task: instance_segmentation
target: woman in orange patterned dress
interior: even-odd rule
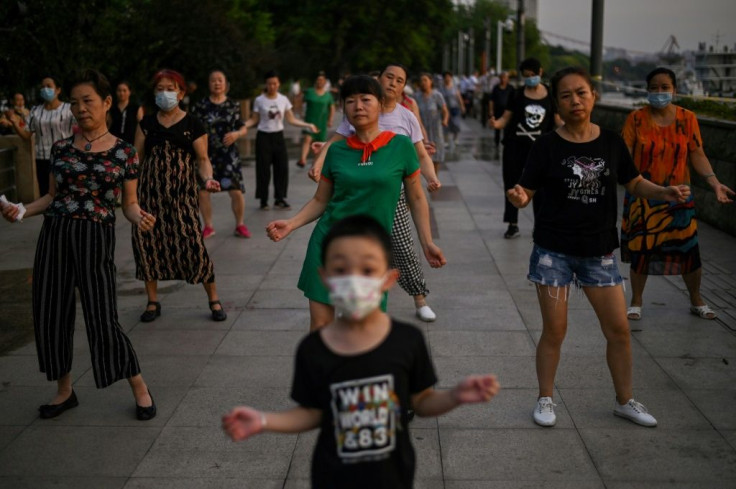
[[[627,193],[625,197],[621,230],[621,243],[622,261],[631,263],[630,275],[632,290],[632,299],[627,313],[628,319],[639,320],[642,315],[643,292],[648,275],[668,275],[681,274],[689,292],[692,313],[704,319],[716,319],[716,314],[704,301],[700,294],[701,268],[693,195],[683,204],[634,197]],[[719,182],[703,149],[698,123],[694,113],[671,103],[676,91],[676,75],[666,68],[657,68],[646,77],[649,105],[629,114],[623,130],[623,136],[637,168],[646,179],[663,186],[690,184],[689,159],[694,171],[703,177],[713,189],[719,203],[730,203],[734,192]]]

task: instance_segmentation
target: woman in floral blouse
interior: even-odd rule
[[[57,383],[57,392],[51,403],[39,406],[40,418],[53,418],[78,405],[79,401],[72,387],[71,374],[75,317],[75,285],[79,291],[87,332],[96,387],[103,388],[125,377],[131,386],[136,404],[136,417],[140,420],[151,420],[156,414],[156,407],[141,374],[136,354],[130,341],[120,326],[117,313],[114,253],[115,241],[115,204],[122,194],[123,216],[143,231],[149,231],[156,221],[155,217],[141,209],[137,201],[138,156],[135,149],[129,144],[110,134],[106,127],[106,115],[112,103],[111,88],[106,78],[96,71],[89,70],[80,74],[71,85],[71,110],[81,129],[75,136],[55,142],[51,150],[51,173],[49,192],[28,205],[24,216],[19,216],[19,206],[4,204],[1,212],[9,222],[43,213],[44,220],[37,246],[33,275],[33,306],[34,326],[40,370]]]

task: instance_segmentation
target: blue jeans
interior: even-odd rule
[[[528,279],[536,284],[558,287],[565,287],[573,283],[580,287],[610,287],[622,284],[623,280],[618,269],[616,257],[613,253],[599,257],[578,257],[552,251],[534,245],[530,260]]]

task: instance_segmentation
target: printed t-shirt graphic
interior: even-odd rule
[[[348,381],[329,385],[332,396],[331,407],[333,412],[337,453],[344,463],[359,462],[386,458],[396,447],[397,414],[400,408],[394,389],[394,379],[391,374]]]
[[[598,197],[605,195],[605,189],[600,180],[601,175],[608,176],[610,173],[603,158],[592,158],[585,156],[571,156],[562,162],[563,166],[572,170],[574,176],[566,179],[569,190],[567,198],[571,200],[579,200],[582,204],[595,203]]]

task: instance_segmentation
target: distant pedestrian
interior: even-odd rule
[[[72,113],[70,104],[59,99],[62,90],[59,80],[52,76],[42,78],[39,93],[44,102],[32,108],[30,112],[30,118],[28,124],[19,116],[11,112],[7,113],[15,132],[23,139],[30,140],[32,133],[36,135],[35,144],[36,152],[35,157],[36,177],[41,198],[49,192],[51,147],[56,141],[71,137],[77,124]]]
[[[24,126],[28,124],[30,120],[30,111],[25,106],[25,96],[19,92],[13,95],[11,107],[7,108],[7,110],[0,115],[0,125],[3,129],[3,134],[12,133],[13,124],[10,119],[14,115],[20,118]]]
[[[479,78],[479,87],[482,92],[481,101],[481,125],[485,127],[492,113],[489,109],[490,105],[489,105],[492,92],[495,87],[499,82],[499,76],[496,76],[495,69],[491,68],[483,75]]]
[[[212,320],[223,321],[227,316],[218,297],[213,264],[204,245],[199,218],[199,184],[207,191],[215,192],[220,190],[220,183],[213,178],[213,172],[207,149],[207,133],[201,123],[193,116],[183,111],[179,105],[187,86],[182,75],[175,71],[164,68],[153,77],[153,90],[159,111],[142,119],[136,134],[136,148],[142,160],[138,193],[141,205],[157,216],[157,222],[150,233],[144,234],[134,229],[132,236],[137,278],[144,281],[148,302],[140,319],[144,322],[154,321],[161,313],[157,284],[161,280],[183,280],[192,284],[202,283],[207,294]]]
[[[443,76],[443,84],[438,90],[444,96],[446,105],[450,114],[449,122],[445,129],[445,138],[446,144],[449,143],[449,152],[454,153],[459,133],[461,129],[461,117],[466,111],[464,102],[459,89],[455,86],[453,75],[449,72],[445,72]]]
[[[406,202],[412,210],[412,216],[426,258],[432,267],[442,267],[445,262],[442,252],[433,242],[429,222],[429,208],[419,177],[419,164],[415,147],[409,138],[381,128],[379,118],[384,97],[381,85],[369,76],[357,76],[346,79],[341,88],[341,97],[348,122],[353,125],[355,133],[346,139],[334,142],[326,151],[325,161],[318,187],[314,196],[297,214],[289,219],[273,221],[266,227],[270,238],[276,241],[282,240],[293,231],[319,218],[312,234],[298,285],[310,302],[311,329],[318,329],[333,320],[334,312],[328,294],[317,272],[321,263],[319,251],[323,237],[334,222],[348,215],[366,214],[378,219],[387,231],[396,231],[395,216],[404,184],[406,195]],[[411,281],[425,287],[420,267],[421,282],[414,276]],[[395,241],[392,248],[396,253],[397,245]]]
[[[238,103],[227,96],[230,85],[225,73],[219,69],[209,73],[208,82],[210,94],[192,107],[191,114],[201,122],[208,134],[207,145],[208,155],[213,167],[213,177],[220,185],[221,190],[228,191],[235,220],[234,236],[248,238],[252,235],[244,222],[245,201],[244,196],[245,191],[238,148],[236,143],[239,138],[244,136],[246,132]],[[205,189],[199,189],[199,203],[204,223],[203,238],[207,239],[215,234],[212,206],[211,193]]]
[[[643,292],[648,275],[682,275],[690,296],[690,312],[704,319],[716,319],[716,314],[705,302],[700,294],[702,267],[699,250],[694,195],[683,203],[637,197],[626,193],[621,227],[622,249],[622,261],[631,263],[630,275],[632,294],[628,315],[629,319],[638,320],[642,317]],[[676,90],[676,74],[667,68],[658,68],[646,75],[649,105],[630,113],[623,129],[624,139],[638,169],[647,180],[659,185],[690,185],[689,161],[694,171],[703,177],[715,192],[717,203],[732,203],[733,190],[720,183],[704,151],[697,119],[695,114],[672,103]]]
[[[524,88],[515,91],[509,101],[500,119],[491,118],[490,125],[497,130],[504,129],[502,164],[503,181],[505,192],[514,187],[520,178],[530,150],[535,140],[555,128],[555,119],[552,98],[547,87],[540,81],[544,70],[536,58],[527,58],[519,65],[524,79]],[[517,208],[506,197],[503,221],[509,224],[503,238],[510,239],[520,236]]]
[[[314,124],[319,130],[317,133],[312,133],[306,130],[301,131],[304,133],[300,158],[296,165],[302,168],[306,167],[306,162],[310,149],[312,141],[319,142],[325,142],[327,139],[327,131],[332,125],[335,109],[334,100],[326,85],[327,81],[326,74],[320,70],[315,81],[314,87],[304,90],[302,100],[303,104],[306,104],[305,114],[304,118],[305,122]]]
[[[32,279],[34,328],[39,366],[49,381],[57,381],[57,393],[50,403],[39,407],[40,418],[54,418],[80,404],[72,384],[71,370],[74,351],[75,313],[75,288],[78,289],[90,350],[92,367],[96,388],[104,388],[122,379],[128,379],[135,399],[137,419],[144,421],[156,416],[156,406],[141,373],[137,357],[130,341],[118,321],[115,256],[115,207],[121,195],[123,215],[142,233],[150,232],[157,218],[143,210],[137,202],[138,156],[131,145],[109,133],[106,124],[107,113],[112,106],[111,85],[100,72],[86,70],[71,80],[70,98],[73,115],[79,122],[79,133],[56,142],[50,148],[51,174],[49,192],[27,205],[25,217],[43,214],[44,219],[37,245]],[[3,217],[13,223],[18,216],[18,208],[6,204],[2,209]]]
[[[494,375],[474,375],[466,377],[449,390],[434,390],[437,380],[426,343],[419,329],[391,318],[379,308],[381,297],[396,281],[396,271],[389,268],[391,243],[384,225],[369,217],[357,215],[342,219],[329,229],[318,251],[324,264],[321,271],[339,314],[322,329],[310,334],[300,342],[296,354],[291,396],[298,406],[278,412],[263,412],[247,406],[237,406],[223,417],[222,428],[235,441],[241,441],[262,432],[297,433],[320,428],[312,459],[311,480],[313,488],[350,489],[373,488],[412,488],[416,463],[409,430],[409,409],[421,417],[439,416],[463,404],[488,402],[498,393],[500,386]]]
[[[539,387],[539,397],[533,412],[533,421],[542,426],[553,426],[556,422],[553,399],[555,378],[567,327],[568,298],[571,284],[581,287],[593,307],[606,340],[606,357],[616,395],[613,414],[645,426],[656,426],[657,422],[642,404],[633,399],[631,340],[623,289],[614,251],[618,247],[617,230],[617,183],[638,196],[683,203],[691,193],[686,185],[661,187],[641,178],[620,135],[593,124],[590,119],[596,95],[589,75],[582,68],[565,68],[552,77],[551,92],[564,125],[552,132],[540,135],[533,145],[519,183],[506,193],[516,207],[524,207],[535,199],[534,247],[530,259],[528,279],[535,283],[542,316],[543,330],[537,346],[536,365]]]
[[[435,166],[435,171],[439,172],[439,166],[444,163],[445,158],[444,137],[444,133],[443,128],[447,126],[449,122],[449,112],[446,106],[444,98],[438,91],[433,88],[432,79],[430,73],[423,73],[420,77],[420,88],[415,95],[416,97],[416,103],[424,126],[427,133],[427,142],[431,143],[436,149],[432,156],[432,160]]]
[[[110,132],[114,135],[122,139],[130,144],[134,144],[136,130],[138,123],[142,118],[144,114],[143,108],[137,104],[131,101],[131,93],[130,83],[126,81],[122,81],[117,84],[116,91],[116,103],[114,103],[110,111],[111,122],[109,128]]]
[[[488,111],[494,119],[500,119],[503,115],[508,105],[509,100],[513,98],[514,91],[514,87],[509,84],[509,77],[508,72],[503,71],[498,78],[498,82],[492,90],[488,100]],[[502,129],[494,129],[494,141],[497,149],[500,145]]]
[[[264,75],[266,91],[255,99],[251,117],[245,123],[246,130],[257,125],[256,146],[256,198],[260,200],[260,210],[269,210],[268,201],[272,167],[275,200],[274,207],[279,210],[291,209],[286,200],[288,189],[288,157],[284,135],[284,121],[296,126],[308,129],[315,134],[320,131],[315,125],[297,119],[292,112],[292,104],[287,97],[279,93],[280,82],[278,75],[271,70]]]

